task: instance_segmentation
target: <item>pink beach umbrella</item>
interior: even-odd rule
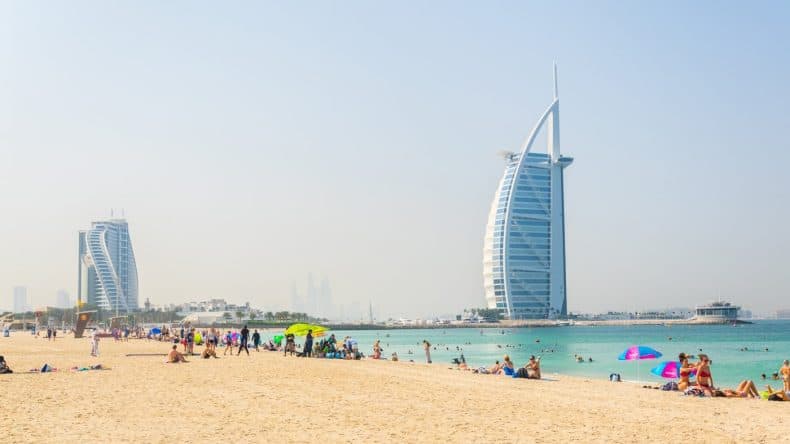
[[[657,376],[668,379],[676,379],[680,377],[680,373],[681,363],[677,361],[664,361],[657,366],[651,369],[651,373]],[[690,374],[693,375],[696,373],[696,368],[692,369]]]

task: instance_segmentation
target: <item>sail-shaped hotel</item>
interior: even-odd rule
[[[554,99],[538,121],[521,148],[520,152],[507,154],[505,171],[497,189],[490,211],[484,243],[484,286],[488,307],[498,309],[506,319],[555,319],[567,316],[563,171],[574,159],[560,155],[559,101],[557,87],[556,64],[554,70]],[[533,152],[533,143],[543,127],[548,138],[546,152]]]

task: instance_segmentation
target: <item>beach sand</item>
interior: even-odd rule
[[[643,389],[638,385],[552,375],[544,368],[544,375],[556,381],[540,381],[506,378],[448,369],[450,365],[365,360],[351,361],[283,357],[280,353],[251,351],[251,356],[228,356],[207,360],[192,356],[190,364],[163,364],[169,343],[133,339],[126,343],[102,339],[100,358],[89,357],[90,340],[65,337],[53,342],[16,332],[9,338],[0,338],[0,355],[4,355],[15,374],[0,376],[1,410],[0,429],[6,442],[218,442],[382,442],[395,440],[409,442],[656,442],[687,440],[699,442],[790,442],[790,403],[737,399],[687,398],[674,393]],[[70,372],[67,368],[100,363],[113,369],[105,371]],[[46,363],[60,369],[59,373],[25,374],[29,368],[39,368]],[[125,356],[134,353],[159,353],[163,356]]]

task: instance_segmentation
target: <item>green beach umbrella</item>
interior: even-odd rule
[[[285,332],[285,335],[292,334],[295,336],[306,336],[311,329],[314,337],[322,336],[325,332],[329,330],[327,327],[322,326],[313,324],[301,323],[296,323],[288,327]]]

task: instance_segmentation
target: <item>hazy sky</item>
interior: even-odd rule
[[[577,160],[566,172],[568,302],[571,312],[687,306],[721,297],[761,312],[790,306],[790,207],[790,137],[790,7],[780,2],[390,2],[5,2],[0,10],[0,308],[12,306],[12,286],[26,285],[33,304],[54,304],[57,289],[77,290],[77,232],[115,208],[125,208],[138,264],[141,295],[156,304],[220,297],[269,309],[289,308],[292,281],[303,287],[308,272],[330,278],[336,303],[373,303],[378,317],[452,313],[482,305],[482,243],[489,207],[505,164],[496,152],[517,149],[552,97],[551,64],[559,62],[563,152]]]

